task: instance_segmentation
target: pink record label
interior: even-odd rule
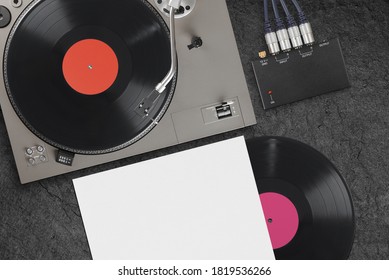
[[[270,237],[272,243],[273,249],[278,249],[283,247],[287,245],[295,236],[297,232],[299,224],[299,219],[297,210],[293,203],[286,197],[280,194],[276,193],[269,193],[260,194],[260,198],[265,216]]]

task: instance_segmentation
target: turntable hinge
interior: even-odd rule
[[[155,107],[156,103],[161,95],[157,90],[153,90],[146,98],[142,100],[142,101],[135,110],[138,115],[142,117],[148,117],[150,113],[153,109]]]

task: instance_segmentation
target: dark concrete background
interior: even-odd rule
[[[0,259],[90,259],[91,257],[72,182],[74,178],[110,169],[244,134],[248,138],[265,135],[285,136],[305,142],[320,151],[333,161],[343,175],[350,188],[354,203],[356,215],[356,237],[351,259],[389,259],[389,97],[388,93],[389,67],[388,63],[389,55],[389,0],[336,0],[316,1],[300,0],[313,26],[318,41],[339,36],[342,43],[347,67],[353,88],[339,92],[322,96],[265,112],[262,108],[250,62],[257,58],[257,51],[264,47],[263,31],[262,0],[227,0],[258,122],[256,126],[135,157],[22,186],[19,182],[3,118],[0,119]]]

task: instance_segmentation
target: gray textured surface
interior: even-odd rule
[[[257,52],[264,44],[262,24],[262,6],[259,0],[227,0],[231,15],[258,121],[257,126],[205,139],[156,152],[119,161],[109,164],[23,186],[19,182],[4,124],[4,119],[0,119],[0,259],[90,259],[91,257],[71,179],[156,157],[244,134],[248,138],[264,135],[274,135],[290,137],[309,144],[319,150],[333,161],[345,178],[350,188],[354,200],[357,226],[355,244],[351,255],[351,259],[389,259],[389,97],[388,88],[389,72],[388,68],[389,50],[389,0],[353,0],[301,1],[313,25],[317,39],[322,40],[334,37],[340,37],[352,85],[350,89],[304,101],[265,112],[262,108],[249,61],[257,58]]]

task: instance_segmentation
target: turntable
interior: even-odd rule
[[[183,0],[175,11],[169,8],[168,1],[156,0],[11,0],[0,3],[0,48],[3,64],[0,81],[0,101],[21,182],[26,183],[209,136],[252,125],[256,122],[225,0]],[[177,68],[173,67],[177,59]]]

